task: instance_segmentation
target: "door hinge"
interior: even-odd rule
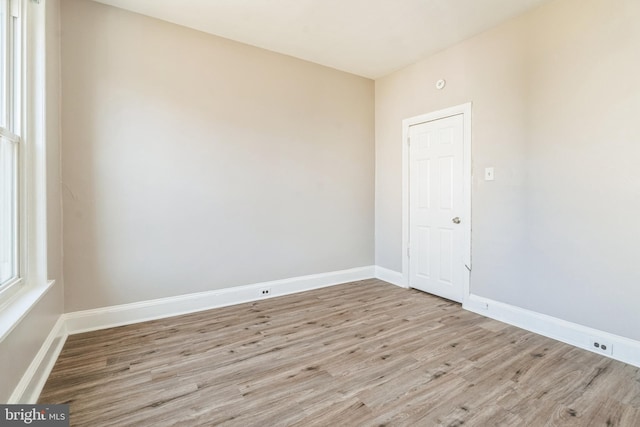
[[[410,247],[407,247],[407,256],[409,259],[410,255]]]
[[[410,145],[411,138],[409,137],[407,137],[407,145],[411,146]]]

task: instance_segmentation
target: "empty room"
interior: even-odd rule
[[[0,0],[0,425],[147,426],[640,426],[640,225],[636,222],[640,209],[640,0],[376,0],[366,1],[276,0]]]

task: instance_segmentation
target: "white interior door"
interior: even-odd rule
[[[409,126],[409,285],[414,288],[459,302],[463,297],[465,267],[463,258],[464,232],[465,226],[460,224],[470,219],[463,217],[464,209],[463,114]]]

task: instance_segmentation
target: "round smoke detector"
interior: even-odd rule
[[[446,85],[446,81],[443,79],[441,79],[436,82],[436,88],[440,90],[442,90]]]

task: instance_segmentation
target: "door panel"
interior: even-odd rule
[[[430,227],[417,227],[417,250],[416,252],[417,256],[424,260],[422,262],[416,265],[417,270],[416,274],[424,278],[429,278],[431,274],[430,273],[430,260],[428,254],[429,254],[430,240]]]
[[[463,241],[464,227],[453,222],[454,217],[459,217],[463,220],[463,115],[456,115],[451,117],[410,126],[409,167],[409,245],[410,249],[409,270],[410,286],[440,296],[457,301],[462,301],[464,264],[463,259]]]

